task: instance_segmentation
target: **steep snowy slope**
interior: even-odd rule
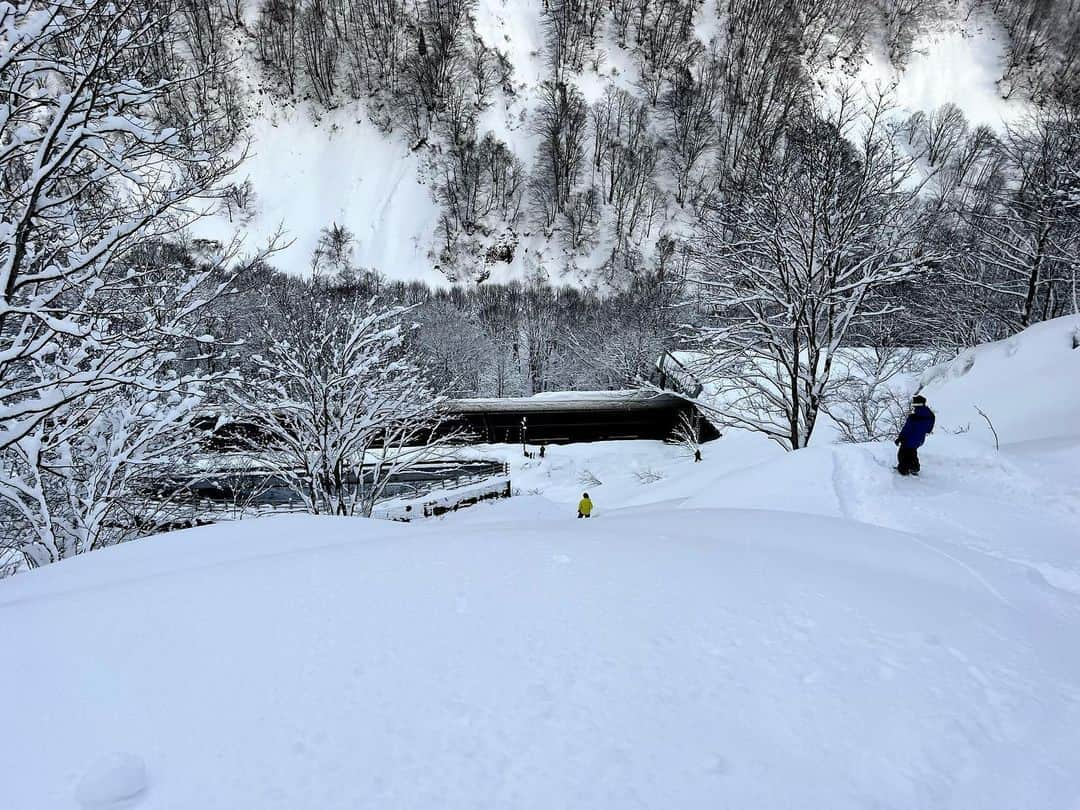
[[[1040,323],[1008,339],[966,350],[951,362],[930,369],[923,375],[922,390],[932,402],[944,429],[964,431],[984,443],[992,444],[994,440],[990,427],[976,409],[981,409],[990,419],[1002,445],[1034,440],[1064,437],[1080,438],[1080,314]]]
[[[238,171],[237,182],[250,181],[255,196],[249,214],[232,219],[224,214],[200,222],[194,230],[200,237],[227,240],[237,228],[251,249],[266,243],[280,227],[284,232],[285,248],[272,259],[276,267],[299,274],[309,274],[311,258],[322,229],[334,224],[346,226],[355,235],[354,258],[357,267],[376,268],[389,278],[424,281],[434,285],[445,284],[447,278],[436,271],[428,254],[439,210],[421,176],[419,159],[402,141],[384,136],[370,122],[361,108],[345,109],[322,114],[317,122],[305,108],[276,110],[264,103],[244,134],[251,140],[249,156]]]
[[[1008,36],[999,23],[983,10],[977,10],[962,19],[943,20],[937,28],[924,31],[914,39],[912,50],[901,69],[888,62],[882,45],[868,50],[865,63],[856,76],[864,85],[892,87],[897,107],[909,113],[919,111],[929,112],[947,103],[956,104],[973,125],[986,125],[998,131],[1024,114],[1027,106],[1021,100],[1004,98],[999,84],[1005,72]]]
[[[252,93],[251,158],[237,173],[236,181],[250,180],[256,197],[250,216],[242,220],[220,216],[195,228],[196,235],[226,240],[238,227],[250,246],[260,245],[282,225],[292,243],[275,257],[275,263],[290,272],[307,273],[319,229],[336,222],[358,235],[357,263],[392,277],[445,283],[436,255],[441,247],[434,232],[440,211],[431,194],[429,173],[421,167],[426,147],[411,153],[407,136],[399,130],[383,134],[370,123],[363,101],[341,100],[338,110],[317,112],[311,103],[279,105]],[[862,65],[820,71],[818,78],[827,91],[853,81],[868,88],[891,87],[900,113],[931,110],[949,101],[959,105],[971,122],[999,128],[1026,109],[1022,100],[1003,100],[998,84],[1005,67],[1006,35],[988,14],[976,13],[963,19],[949,19],[915,38],[912,53],[901,70],[889,62],[880,43],[868,46]],[[541,81],[550,78],[540,3],[522,3],[511,0],[478,0],[474,12],[476,33],[487,47],[500,51],[513,71],[511,95],[498,90],[479,119],[478,138],[490,132],[507,144],[528,170],[533,166],[538,140],[532,127]],[[488,267],[492,281],[503,281],[539,271],[555,281],[586,285],[597,282],[593,270],[603,261],[603,249],[574,268],[558,245],[540,235],[532,223],[522,223],[515,237],[522,240],[512,262]],[[631,52],[619,46],[609,32],[601,32],[597,59],[564,78],[580,89],[589,104],[599,100],[608,87],[619,87],[641,97],[639,69]],[[709,0],[698,8],[694,33],[704,45],[720,32],[715,3]],[[655,222],[649,243],[665,229],[677,234],[687,228],[680,206],[672,206]],[[259,67],[246,62],[251,82],[257,83]]]

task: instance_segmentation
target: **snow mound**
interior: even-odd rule
[[[1080,596],[1080,567],[1075,554],[1076,537],[1080,537],[1080,488],[1073,471],[1080,467],[1080,441],[1054,445],[1012,446],[999,452],[967,437],[932,435],[920,453],[923,470],[919,478],[902,478],[894,472],[896,448],[888,443],[808,448],[724,477],[707,491],[682,501],[680,508],[733,508],[805,513],[839,518],[906,532],[947,555],[971,554],[1009,560],[1022,568],[1025,575],[1045,579],[1048,585]]]
[[[0,582],[0,646],[16,664],[0,668],[0,694],[48,697],[7,703],[0,743],[5,807],[70,810],[73,779],[56,779],[56,762],[82,762],[86,751],[123,746],[142,753],[170,777],[150,785],[142,759],[121,754],[94,764],[74,792],[84,810],[258,807],[262,810],[383,808],[447,810],[646,807],[864,810],[869,807],[1006,809],[1073,807],[1080,788],[1075,762],[1080,710],[1080,567],[1075,550],[1080,531],[1080,436],[1007,444],[998,452],[983,437],[938,430],[922,450],[923,476],[903,479],[894,473],[895,448],[889,443],[814,447],[786,454],[759,436],[733,431],[705,446],[703,463],[660,441],[551,446],[544,459],[523,457],[520,446],[487,446],[461,452],[513,461],[512,480],[523,496],[412,524],[292,515],[189,530],[103,550]],[[945,424],[966,397],[994,394],[1034,420],[1051,419],[1042,399],[1009,397],[1009,381],[1068,385],[1076,318],[1045,324],[937,370],[927,386]],[[598,505],[592,520],[577,520],[572,506],[586,487]]]
[[[145,764],[138,756],[128,753],[114,753],[98,759],[85,773],[76,790],[76,797],[81,806],[89,810],[123,810],[134,807],[148,788],[148,782]]]
[[[938,417],[938,432],[961,431],[981,442],[993,445],[994,438],[990,427],[976,409],[982,409],[990,419],[1002,445],[1044,439],[1080,437],[1080,315],[1072,315],[1037,324],[1007,339],[966,350],[950,362],[931,368],[923,375],[921,388]]]

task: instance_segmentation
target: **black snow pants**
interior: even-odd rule
[[[918,455],[917,448],[910,448],[901,446],[898,451],[897,457],[898,461],[897,469],[901,475],[918,474],[920,471],[920,463]]]

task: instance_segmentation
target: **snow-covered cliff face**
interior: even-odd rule
[[[391,0],[341,0],[297,6],[278,0],[249,0],[243,28],[236,29],[251,151],[235,177],[245,188],[198,235],[221,239],[238,227],[250,242],[263,241],[282,226],[291,244],[275,260],[292,273],[310,273],[321,229],[336,224],[353,234],[352,263],[395,278],[440,283],[456,280],[503,280],[540,274],[558,283],[619,286],[636,274],[662,272],[681,257],[724,181],[752,171],[754,159],[812,94],[825,106],[845,84],[868,96],[887,89],[904,147],[923,154],[933,149],[915,130],[932,131],[946,104],[961,111],[959,141],[980,124],[998,130],[1025,112],[1024,94],[1002,79],[1009,73],[1010,38],[1000,20],[980,4],[927,4],[905,18],[888,4],[803,2],[793,17],[780,5],[753,13],[722,0],[571,2],[516,0],[429,0],[414,7]],[[899,128],[914,113],[924,113],[928,120]]]

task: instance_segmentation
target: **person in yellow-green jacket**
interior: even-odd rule
[[[593,504],[589,497],[588,492],[584,493],[578,505],[578,518],[589,518],[593,508]]]

